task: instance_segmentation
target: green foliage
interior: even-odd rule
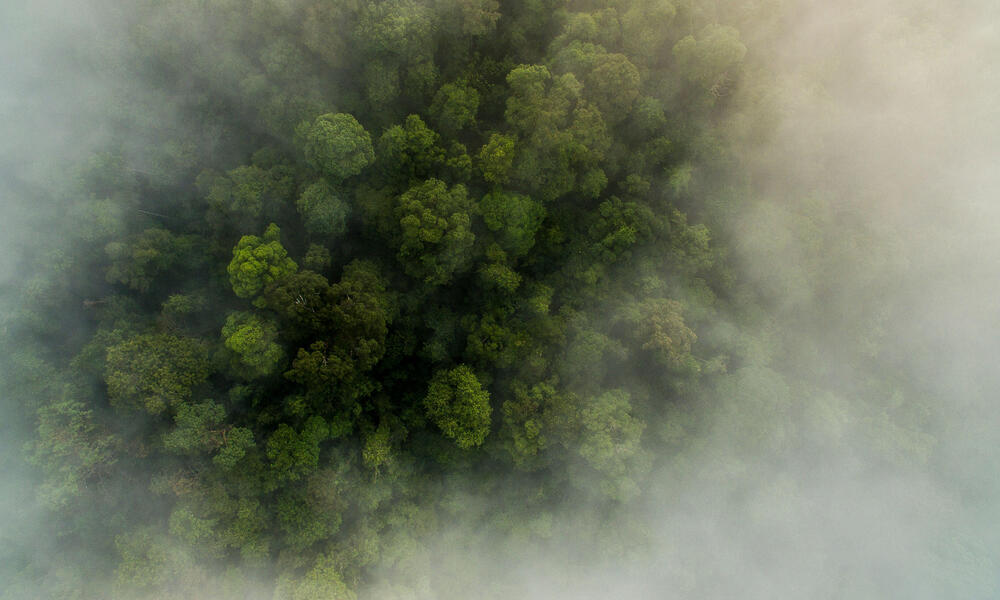
[[[516,256],[523,256],[531,249],[535,242],[535,235],[541,226],[546,214],[545,208],[527,196],[515,193],[506,193],[495,189],[480,200],[479,209],[485,223],[490,230],[497,233],[499,242],[504,250]]]
[[[466,127],[474,124],[480,100],[478,92],[465,82],[447,83],[437,91],[429,108],[434,123],[438,130],[452,135]]]
[[[599,59],[584,79],[586,95],[597,107],[608,121],[614,123],[626,117],[639,93],[640,76],[637,68],[623,54],[607,54]]]
[[[103,199],[92,199],[77,207],[73,216],[81,225],[80,237],[89,242],[106,242],[110,239],[120,237],[125,230],[125,207],[109,198]]]
[[[606,125],[600,110],[583,98],[584,86],[572,72],[553,77],[548,68],[541,65],[521,65],[510,72],[506,79],[512,91],[506,102],[505,118],[508,124],[518,133],[520,142],[513,167],[513,178],[543,202],[550,202],[576,189],[591,197],[597,197],[607,182],[598,172],[597,164],[611,144]],[[634,97],[626,90],[626,97]]]
[[[324,238],[335,238],[341,236],[345,231],[350,209],[348,205],[325,180],[320,180],[307,187],[299,197],[296,204],[306,229],[312,234]]]
[[[284,481],[296,481],[313,472],[319,463],[320,444],[329,436],[329,428],[322,418],[315,416],[309,419],[301,430],[297,431],[288,425],[282,423],[266,442],[266,454],[275,477]]]
[[[449,370],[440,370],[431,378],[427,393],[424,399],[424,406],[430,419],[439,427],[446,437],[453,439],[458,447],[468,449],[482,444],[490,430],[490,417],[492,411],[489,392],[483,390],[480,381],[469,367],[462,365]]]
[[[147,292],[155,283],[172,270],[180,266],[190,266],[190,261],[195,258],[196,243],[194,236],[176,236],[166,229],[151,228],[125,242],[111,242],[104,249],[110,261],[106,275],[108,282],[120,283],[140,292]]]
[[[530,345],[530,339],[527,332],[523,331],[519,323],[510,321],[497,313],[489,313],[477,320],[470,318],[463,320],[463,324],[470,332],[467,338],[466,354],[484,364],[496,368],[509,368],[523,358]],[[508,269],[495,265],[488,265],[482,274],[490,279],[486,281],[501,292],[513,293],[520,283],[520,277]]]
[[[155,592],[177,582],[184,582],[190,585],[204,580],[206,573],[196,567],[193,557],[188,553],[151,528],[144,528],[125,534],[119,535],[114,539],[115,546],[121,558],[116,571],[116,587],[120,593]]]
[[[634,56],[648,63],[654,63],[665,54],[663,47],[668,37],[663,34],[663,30],[669,26],[677,14],[677,8],[668,0],[639,0],[630,4],[621,16],[622,36],[622,41],[626,51],[630,56]]]
[[[439,146],[439,135],[428,127],[418,115],[409,115],[402,126],[394,125],[384,132],[378,142],[378,164],[385,175],[391,179],[406,183],[412,180],[426,178],[433,174],[437,168],[445,163],[445,150]]]
[[[239,364],[251,377],[261,377],[273,372],[285,356],[283,349],[277,342],[278,334],[276,325],[255,314],[247,312],[238,312],[229,315],[222,330],[225,346],[237,355]]]
[[[330,252],[326,247],[316,244],[310,244],[303,261],[303,265],[306,269],[317,272],[321,272],[327,270],[330,266],[332,261]]]
[[[578,97],[582,86],[572,74],[566,74],[553,79],[549,69],[542,65],[521,65],[510,72],[507,77],[507,82],[511,89],[511,94],[507,101],[505,114],[507,122],[521,134],[526,135],[543,128],[550,129],[564,125],[570,110]]]
[[[296,140],[310,166],[335,180],[342,180],[359,173],[375,159],[370,135],[352,115],[344,113],[327,113],[316,118],[312,123],[302,122],[296,127]]]
[[[197,294],[172,294],[162,305],[162,311],[163,315],[173,318],[182,318],[193,314],[204,309],[205,305],[205,298]]]
[[[297,266],[279,241],[280,229],[272,222],[262,238],[254,235],[244,235],[233,249],[233,258],[227,269],[234,292],[241,298],[248,298],[256,295],[268,284],[296,272]]]
[[[516,291],[522,281],[522,277],[502,261],[499,261],[486,264],[480,267],[479,272],[484,288],[499,291],[510,294]]]
[[[542,454],[555,444],[568,444],[577,417],[574,410],[575,398],[557,389],[558,379],[535,384],[529,387],[519,382],[514,383],[512,398],[503,402],[502,409],[506,449],[518,467],[529,469],[538,468],[543,465]]]
[[[205,402],[198,404],[180,404],[174,418],[176,426],[174,430],[164,435],[163,439],[164,447],[170,452],[182,454],[199,454],[208,452],[222,445],[222,430],[218,428],[225,418],[225,409],[210,399]]]
[[[445,16],[445,28],[452,30],[456,29],[465,35],[476,36],[482,36],[490,32],[495,28],[500,17],[498,0],[445,0],[437,4],[440,10]]]
[[[514,160],[515,138],[500,134],[491,134],[488,142],[482,147],[478,156],[478,163],[484,179],[488,182],[502,185],[506,182]]]
[[[213,463],[224,469],[232,469],[254,446],[254,439],[253,432],[249,429],[242,427],[236,427],[224,430],[222,445],[213,458]]]
[[[580,455],[595,469],[605,477],[601,483],[602,492],[619,499],[629,499],[640,492],[636,481],[645,467],[640,443],[645,424],[634,416],[629,393],[623,390],[611,390],[597,397],[581,411],[582,438],[579,448]]]
[[[382,423],[375,431],[366,436],[362,452],[362,459],[365,465],[372,469],[377,473],[380,467],[391,460],[391,454],[392,450],[389,433],[389,429]]]
[[[116,462],[115,452],[120,444],[118,437],[97,421],[85,402],[77,398],[80,393],[67,386],[58,398],[38,410],[37,437],[26,449],[31,462],[41,468],[45,475],[45,481],[37,492],[41,502],[50,509],[62,509],[67,507],[73,499],[83,494],[89,484],[107,475]]]
[[[223,176],[207,172],[199,176],[198,185],[204,190],[207,200],[212,207],[226,215],[244,215],[255,219],[261,214],[267,199],[277,191],[277,186],[270,173],[256,165],[237,167]]]
[[[741,62],[747,52],[746,48],[741,42],[738,30],[730,26],[715,24],[710,24],[700,31],[697,37],[689,35],[677,42],[673,49],[673,53],[682,74],[689,80],[707,89],[714,90],[717,94],[719,89],[727,83],[727,78],[733,76],[732,70]]]
[[[280,580],[275,595],[276,600],[354,600],[356,596],[345,583],[332,557],[321,556],[301,580],[297,581],[289,578]]]
[[[697,370],[698,365],[691,355],[692,344],[697,340],[697,336],[684,322],[682,305],[674,300],[659,298],[653,298],[625,307],[621,319],[629,329],[629,335],[642,350],[652,353],[659,364],[675,369]]]
[[[632,105],[639,93],[640,74],[637,68],[623,54],[609,53],[600,45],[578,41],[574,41],[555,55],[553,61],[556,72],[571,72],[583,85],[583,96],[595,104],[605,118],[612,122],[618,122],[628,115]]]
[[[935,446],[912,378],[894,374],[881,340],[884,306],[857,331],[836,331],[809,349],[780,329],[785,322],[815,323],[801,306],[850,292],[830,290],[831,263],[866,267],[877,246],[822,201],[761,200],[761,182],[742,178],[734,144],[748,121],[766,138],[765,98],[781,86],[760,85],[761,69],[729,21],[761,4],[616,0],[607,4],[555,0],[231,1],[162,0],[126,8],[123,70],[130,76],[108,133],[116,150],[88,158],[57,194],[74,225],[59,243],[11,257],[24,280],[4,282],[0,395],[9,399],[10,431],[34,425],[34,439],[26,446],[60,551],[54,565],[35,559],[46,583],[35,596],[66,587],[68,595],[140,598],[353,598],[361,589],[388,597],[489,596],[481,587],[441,590],[464,577],[446,564],[430,579],[427,540],[451,543],[446,525],[471,523],[504,552],[521,554],[541,538],[558,547],[568,532],[611,553],[642,546],[613,514],[648,489],[644,502],[690,483],[719,482],[720,496],[745,493],[738,476],[758,456],[790,467],[808,466],[828,449],[862,447],[890,465],[933,465]],[[115,564],[73,558],[74,548],[117,548]],[[170,98],[172,126],[133,98]],[[850,385],[832,368],[858,353],[865,358],[843,366],[866,374]],[[705,456],[704,440],[716,436],[739,456]],[[650,489],[653,461],[670,474],[663,489]],[[746,272],[743,255],[765,256],[766,272]],[[368,590],[375,577],[406,583]],[[102,585],[114,570],[114,590]]]
[[[401,229],[401,241],[397,257],[409,275],[432,285],[447,284],[457,272],[469,263],[469,253],[476,238],[471,228],[473,206],[463,185],[455,185],[449,189],[443,181],[430,179],[409,189],[398,198],[394,212]]]
[[[104,377],[111,403],[121,409],[142,408],[156,414],[191,397],[193,388],[206,380],[211,371],[205,344],[199,340],[163,334],[146,334],[133,337],[108,348]]]
[[[277,501],[277,517],[287,541],[292,548],[301,551],[337,532],[342,522],[341,514],[329,508],[307,488],[306,492],[289,491]]]

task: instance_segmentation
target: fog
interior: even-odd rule
[[[1000,434],[1000,380],[995,363],[1000,353],[1000,73],[1000,9],[994,2],[893,0],[828,2],[802,0],[717,6],[721,20],[737,24],[748,47],[747,73],[736,93],[745,109],[728,116],[743,175],[732,183],[736,211],[715,216],[744,292],[765,298],[765,309],[745,343],[763,347],[776,331],[796,341],[795,351],[740,365],[715,396],[676,410],[676,429],[646,432],[677,452],[659,457],[641,498],[610,513],[582,497],[525,529],[546,531],[543,544],[495,538],[489,525],[499,508],[480,498],[484,507],[420,540],[429,550],[423,561],[380,574],[360,598],[402,598],[394,584],[421,581],[426,598],[996,598],[1000,592]],[[0,289],[25,279],[18,262],[36,243],[59,230],[61,172],[123,128],[97,116],[133,84],[115,62],[120,14],[80,3],[48,1],[0,8],[0,152]],[[4,418],[0,538],[59,554],[59,540],[47,538],[44,511],[29,504],[33,473],[17,458],[29,424]],[[897,389],[858,400],[854,396],[877,374],[898,383]],[[132,123],[126,146],[139,148],[155,139],[154,128]],[[145,98],[158,121],[178,119],[170,99]],[[604,518],[606,538],[579,535],[577,521]],[[466,493],[461,480],[451,487],[456,498]],[[793,411],[773,398],[792,396]]]

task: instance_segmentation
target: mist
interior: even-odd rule
[[[972,0],[947,5],[919,0],[703,3],[716,21],[737,27],[748,51],[722,120],[728,146],[728,173],[692,160],[691,190],[716,190],[725,204],[678,196],[692,223],[707,223],[735,281],[722,302],[705,303],[690,289],[685,313],[706,322],[697,332],[700,347],[734,347],[714,382],[664,400],[632,394],[663,421],[642,431],[652,453],[635,498],[610,502],[585,487],[568,487],[536,514],[509,503],[547,485],[537,473],[511,473],[485,485],[472,468],[442,478],[434,502],[446,515],[395,535],[420,552],[371,567],[357,587],[358,598],[995,598],[1000,592],[1000,479],[997,474],[1000,382],[995,365],[1000,316],[1000,78],[1000,7]],[[168,168],[144,150],[172,136],[210,148],[217,169],[233,168],[251,151],[234,141],[225,115],[216,130],[200,130],[187,118],[205,82],[165,76],[170,95],[135,76],[135,50],[125,31],[157,12],[55,1],[1,9],[0,49],[10,58],[0,68],[0,329],[19,344],[42,347],[54,338],[31,339],[13,329],[32,263],[75,226],[67,182],[88,156],[114,146],[153,191],[133,206],[183,219],[184,200],[164,199],[198,175],[182,150]],[[8,395],[3,404],[0,538],[19,563],[0,572],[18,581],[2,598],[45,598],[76,581],[61,570],[90,549],[66,546],[34,495],[43,477],[22,458],[22,447],[33,438],[39,399]],[[191,23],[186,50],[239,63],[242,50],[213,39],[205,23]],[[115,559],[106,545],[88,559],[108,596],[130,599],[107,572]],[[212,82],[218,89],[235,88],[207,110],[236,111],[241,102],[236,78]],[[270,598],[276,571],[260,567],[250,588]],[[222,575],[204,586],[205,599],[235,593]],[[119,103],[146,107],[148,120],[140,123],[130,113],[105,110]],[[578,456],[566,465],[568,479],[593,477]],[[13,347],[3,361],[7,374],[25,369]],[[617,308],[609,304],[594,311],[613,323]],[[88,328],[79,326],[67,321],[67,339]],[[366,101],[347,97],[348,109]]]

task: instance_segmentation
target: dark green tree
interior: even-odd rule
[[[398,197],[394,213],[399,222],[401,233],[401,242],[397,256],[408,275],[433,285],[447,284],[456,273],[468,265],[475,235],[472,231],[473,204],[468,197],[466,188],[460,184],[449,188],[443,181],[431,179],[414,186]]]
[[[163,334],[146,334],[133,337],[108,348],[104,378],[112,405],[124,409],[142,408],[155,414],[186,400],[192,396],[194,387],[206,381],[211,371],[206,345],[199,340]]]
[[[322,239],[334,239],[344,234],[351,208],[325,180],[320,180],[305,188],[297,200],[296,205],[303,220],[303,224],[310,233]]]

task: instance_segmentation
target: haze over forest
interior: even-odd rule
[[[0,253],[0,599],[288,599],[996,598],[1000,596],[999,337],[1000,319],[1000,7],[988,0],[844,0],[137,0],[43,0],[0,10]]]

